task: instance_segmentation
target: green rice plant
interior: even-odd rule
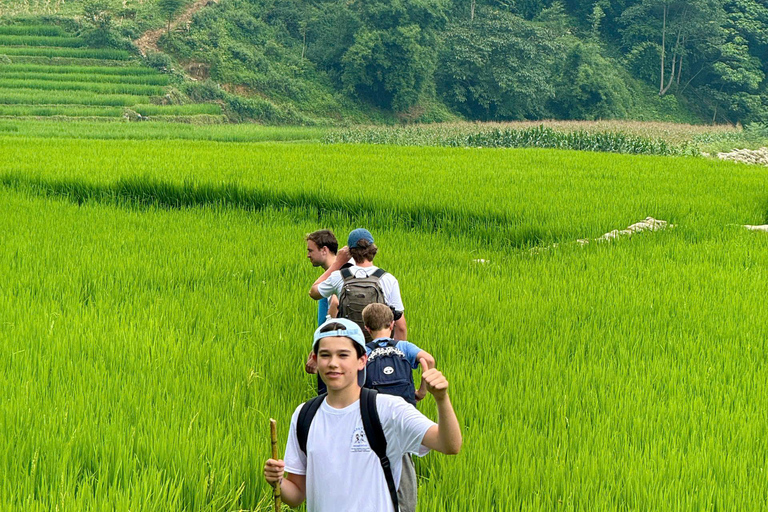
[[[57,36],[18,35],[8,35],[0,33],[0,46],[5,47],[12,46],[53,47],[76,48],[87,46],[87,43],[82,39],[77,37]]]
[[[23,79],[12,79],[0,78],[0,90],[36,89],[48,91],[86,91],[110,94],[127,94],[148,96],[149,95],[161,95],[164,91],[163,87],[159,86],[147,85],[128,83],[107,83],[89,82]]]
[[[118,76],[123,75],[129,77],[147,76],[152,77],[166,77],[154,69],[140,66],[97,66],[85,65],[81,66],[71,65],[20,64],[15,64],[0,65],[0,76],[14,75],[22,73],[29,74],[37,74],[44,73],[48,75],[58,74],[65,75],[69,74],[76,75],[113,75]]]
[[[107,83],[114,83],[147,85],[164,86],[169,84],[169,78],[167,75],[155,74],[144,74],[135,76],[127,74],[83,74],[79,73],[15,72],[6,72],[0,67],[0,80],[25,80],[32,81],[43,80],[53,82],[87,82],[96,84]]]
[[[107,94],[84,91],[48,91],[37,89],[17,89],[9,90],[0,90],[0,104],[36,104],[43,105],[66,104],[93,105],[118,106],[127,106],[139,103],[146,103],[151,99],[147,96],[120,94]]]
[[[268,451],[267,418],[278,419],[281,454],[295,406],[314,394],[314,377],[303,373],[317,311],[305,293],[319,273],[304,258],[303,236],[318,227],[332,228],[341,239],[353,226],[371,226],[380,250],[375,262],[399,277],[412,341],[432,353],[450,382],[450,393],[463,429],[464,448],[456,458],[430,454],[418,460],[420,509],[438,512],[488,510],[657,511],[765,509],[766,368],[768,361],[763,301],[767,284],[768,237],[728,224],[767,221],[768,170],[695,159],[544,150],[256,144],[167,141],[92,141],[1,136],[0,229],[0,349],[3,353],[0,462],[2,510],[126,510],[161,511],[270,510],[270,489],[260,476]],[[624,225],[641,213],[676,221],[674,229],[586,247],[567,243],[536,252],[502,243],[511,221],[521,230],[537,227],[562,242]],[[430,211],[422,222],[404,222],[406,212]],[[428,397],[418,408],[436,419],[434,404]],[[477,238],[479,223],[492,235],[483,244]],[[0,124],[22,132],[30,123]]]
[[[222,142],[307,141],[319,141],[327,129],[314,127],[278,127],[253,124],[194,125],[189,123],[155,121],[151,122],[107,124],[100,122],[81,121],[64,123],[25,120],[5,121],[0,127],[0,135],[15,135],[36,138],[55,138],[94,139],[167,140],[218,141]]]
[[[134,66],[139,63],[136,59],[118,60],[93,58],[79,57],[52,57],[40,55],[9,55],[0,50],[0,56],[8,57],[12,63],[11,65],[34,65],[57,66],[89,66],[108,67],[118,69],[123,67]]]
[[[124,61],[134,58],[129,52],[123,50],[107,49],[73,48],[45,48],[23,47],[3,47],[0,52],[1,53],[10,57],[16,56],[35,57],[43,57],[84,58],[106,60],[111,60]]]
[[[6,174],[44,181],[47,173],[67,182],[103,188],[107,194],[126,194],[177,207],[224,203],[249,209],[286,206],[323,215],[356,211],[374,227],[394,224],[416,230],[471,235],[474,244],[511,248],[527,248],[599,236],[651,216],[674,223],[696,218],[703,223],[753,224],[762,219],[765,193],[764,170],[705,160],[530,149],[401,148],[356,145],[336,146],[305,144],[231,145],[194,141],[169,144],[164,141],[57,141],[58,152],[45,151],[45,139],[22,139],[18,131],[0,146],[13,155],[4,169]],[[374,169],[377,176],[377,201],[370,201],[367,182]],[[154,197],[151,191],[157,181],[163,182],[163,197]],[[117,137],[126,137],[121,124],[114,129]],[[279,164],[282,173],[266,172]],[[56,128],[63,137],[69,125]],[[172,161],[186,162],[182,167],[167,164]],[[681,196],[696,198],[681,204]],[[318,169],[322,169],[324,178],[318,182]],[[732,181],[722,183],[724,172]],[[674,180],[667,177],[677,167]]]
[[[61,27],[54,25],[5,25],[0,27],[0,35],[14,35],[37,36],[59,37],[68,35]]]
[[[166,124],[188,124],[197,127],[226,124],[230,121],[225,114],[222,113],[218,114],[175,114],[173,115],[159,114],[143,117],[139,120],[155,123],[160,122]],[[129,113],[126,117],[131,117]]]
[[[130,108],[143,116],[174,115],[194,115],[203,114],[218,115],[222,114],[221,106],[217,104],[200,104],[178,105],[153,105],[135,105]]]
[[[51,106],[27,105],[0,105],[0,116],[33,116],[37,117],[62,116],[85,117],[122,117],[124,109],[121,107],[89,107],[76,105],[72,106],[59,105]]]

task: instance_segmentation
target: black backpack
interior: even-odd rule
[[[401,350],[397,349],[397,341],[390,338],[384,347],[379,346],[379,342],[373,341],[366,345],[370,351],[366,368],[366,378],[365,387],[377,390],[380,393],[402,397],[409,403],[416,406],[415,388],[413,378],[412,368],[405,355]]]
[[[374,303],[386,304],[384,293],[380,284],[380,278],[386,274],[385,270],[379,268],[369,276],[361,277],[355,277],[348,268],[341,268],[341,274],[343,285],[339,297],[339,308],[338,317],[345,318],[353,321],[359,325],[365,336],[366,342],[371,342],[370,334],[365,328],[362,313],[363,309],[369,304]]]
[[[389,460],[386,454],[387,444],[376,406],[376,391],[368,388],[362,388],[360,398],[360,410],[366,437],[371,448],[378,457],[383,470],[395,512],[399,512],[399,505],[397,495],[397,488],[395,484]],[[300,449],[307,455],[307,441],[311,423],[318,409],[326,397],[325,393],[308,400],[302,407],[297,418],[296,434]]]

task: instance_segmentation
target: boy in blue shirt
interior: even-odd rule
[[[385,304],[371,303],[363,309],[362,314],[366,330],[370,333],[372,341],[366,344],[367,362],[365,387],[375,389],[380,393],[399,396],[414,406],[427,395],[426,384],[423,379],[417,392],[413,380],[412,370],[417,369],[422,361],[422,373],[435,366],[435,361],[432,355],[412,343],[402,340],[396,341],[391,337],[394,327],[394,315],[392,309]],[[402,471],[398,489],[398,500],[401,512],[415,512],[417,498],[417,483],[414,463],[410,455],[406,453],[402,460]]]

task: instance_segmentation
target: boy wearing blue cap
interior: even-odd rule
[[[404,308],[397,279],[387,272],[372,264],[378,249],[370,232],[363,228],[358,228],[349,233],[347,245],[338,251],[335,261],[312,285],[309,294],[313,299],[318,300],[336,295],[339,299],[339,317],[352,319],[363,330],[362,309],[371,302],[384,302],[393,310],[395,318],[394,339],[407,340],[407,325],[404,313]],[[350,259],[354,260],[354,266],[342,268]]]
[[[363,330],[348,319],[331,319],[315,331],[313,348],[317,358],[318,371],[328,388],[328,392],[297,408],[293,415],[284,460],[267,460],[264,469],[265,479],[272,485],[280,485],[283,501],[293,508],[306,500],[308,512],[397,511],[396,488],[400,479],[402,459],[406,453],[425,453],[431,449],[448,454],[458,454],[462,443],[460,428],[447,393],[448,382],[438,369],[429,369],[421,375],[428,391],[436,400],[439,423],[434,423],[401,398],[361,389],[367,360]]]

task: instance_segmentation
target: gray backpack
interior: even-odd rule
[[[366,343],[371,341],[370,335],[365,328],[362,313],[363,309],[369,304],[374,303],[379,303],[386,304],[386,302],[382,288],[380,284],[380,278],[387,273],[382,269],[377,269],[374,273],[369,276],[356,278],[348,268],[344,268],[340,270],[343,281],[343,286],[339,298],[339,317],[351,320],[358,324],[365,335]]]

